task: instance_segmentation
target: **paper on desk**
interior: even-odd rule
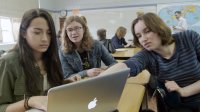
[[[127,49],[116,49],[116,51],[127,51]]]
[[[37,109],[31,108],[33,109],[30,109],[24,112],[45,112],[45,111]]]

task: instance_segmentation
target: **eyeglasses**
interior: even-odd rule
[[[73,28],[68,28],[65,30],[69,33],[72,33],[73,31],[78,32],[83,28],[81,27],[75,27]]]

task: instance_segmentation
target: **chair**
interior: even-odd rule
[[[4,50],[0,50],[0,57],[6,52]]]

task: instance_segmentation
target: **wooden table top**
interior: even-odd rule
[[[123,48],[119,49],[116,49],[116,52],[112,54],[113,57],[117,59],[118,58],[129,58],[133,56],[135,54],[141,50],[141,48]]]
[[[147,70],[143,70],[142,72],[137,75],[138,76],[128,78],[127,83],[139,84],[144,85],[148,83],[150,79],[150,74]]]
[[[141,85],[136,84],[132,84],[126,83],[126,84],[121,97],[119,102],[118,107],[119,112],[139,112],[141,104],[142,104],[143,99],[145,91],[145,87]]]

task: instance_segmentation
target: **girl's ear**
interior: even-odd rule
[[[22,31],[22,34],[23,38],[26,38],[26,34],[27,36],[26,31]]]
[[[23,35],[23,38],[26,38],[26,35]]]

